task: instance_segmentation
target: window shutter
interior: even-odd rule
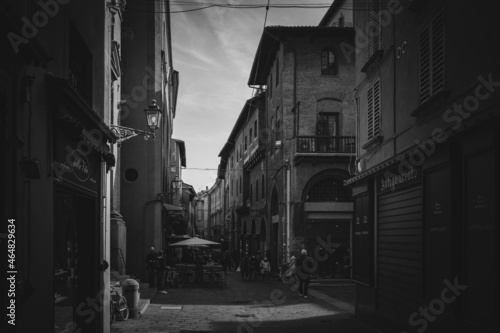
[[[373,106],[373,133],[374,137],[379,136],[381,133],[380,128],[381,106],[380,85],[380,80],[377,80],[374,85],[373,88],[373,99],[374,97]]]
[[[420,95],[420,103],[423,103],[430,98],[431,94],[431,86],[430,82],[431,74],[431,60],[430,41],[429,37],[430,27],[428,27],[421,33],[419,42],[420,46],[420,51],[419,55],[420,61],[419,85]]]
[[[381,135],[381,130],[380,126],[381,120],[381,107],[380,84],[380,80],[377,80],[368,91],[367,97],[368,105],[368,140],[370,140],[377,136]]]
[[[444,13],[440,13],[433,21],[432,26],[432,89],[433,95],[443,90],[445,85],[445,46],[444,17]]]
[[[374,109],[373,100],[373,87],[371,87],[368,91],[368,97],[367,95],[368,105],[368,138],[369,140],[373,138],[374,134],[373,113]]]
[[[382,48],[381,31],[381,4],[380,0],[373,0],[371,4],[370,17],[369,39],[368,52],[369,59],[374,53]]]
[[[445,86],[445,41],[444,12],[442,12],[432,20],[432,21],[421,33],[419,37],[419,42],[420,48],[419,55],[420,61],[419,84],[420,102],[421,104],[430,99],[430,97],[439,92],[444,90]]]

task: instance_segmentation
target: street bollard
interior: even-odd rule
[[[121,282],[123,294],[127,301],[127,305],[129,309],[129,318],[139,318],[139,310],[138,306],[139,300],[139,284],[136,280],[132,279],[127,279]]]

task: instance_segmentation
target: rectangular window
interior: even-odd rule
[[[377,79],[373,84],[368,91],[367,97],[368,109],[367,116],[368,114],[368,141],[376,137],[381,135],[381,125],[380,127],[381,119],[381,107],[380,84],[380,79]]]
[[[317,125],[317,135],[328,136],[337,136],[338,134],[338,114],[334,113],[328,113],[320,112],[319,115]]]
[[[368,45],[368,56],[369,58],[378,51],[382,49],[381,18],[381,0],[373,0],[370,7],[368,28],[368,38],[369,36]]]
[[[427,101],[432,96],[439,92],[443,91],[445,87],[445,41],[444,12],[441,12],[432,20],[430,24],[426,26],[420,34],[419,39],[419,95],[421,104]]]
[[[253,132],[252,128],[250,128],[249,135],[250,143],[252,141],[253,137]]]

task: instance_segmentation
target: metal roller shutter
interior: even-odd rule
[[[378,267],[377,271],[378,283],[378,311],[391,317],[397,317],[405,320],[420,305],[422,292],[422,222],[423,218],[422,197],[422,186],[408,188],[380,196],[378,203]]]

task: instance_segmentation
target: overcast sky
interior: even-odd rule
[[[180,83],[176,117],[174,121],[174,138],[184,140],[186,145],[187,168],[183,170],[183,181],[192,185],[197,192],[213,185],[217,175],[216,169],[220,161],[218,155],[226,141],[241,110],[245,101],[252,97],[252,89],[247,86],[248,77],[263,29],[266,10],[262,8],[255,9],[213,8],[190,12],[173,13],[177,11],[196,8],[192,6],[177,6],[173,0],[171,7],[172,27],[173,61],[174,69],[180,72]],[[326,12],[327,8],[314,9],[306,8],[269,8],[266,26],[277,25],[300,26],[316,26]],[[332,0],[271,0],[271,4],[331,4]],[[197,0],[206,3],[257,4],[267,4],[266,0],[245,1],[215,0]]]

